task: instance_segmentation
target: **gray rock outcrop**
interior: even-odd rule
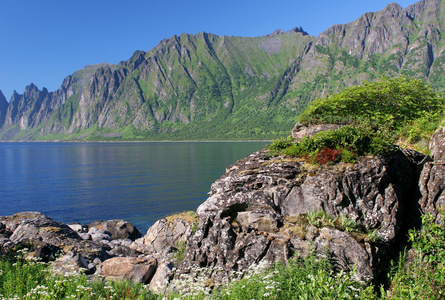
[[[227,172],[211,186],[210,197],[196,210],[200,221],[196,233],[188,240],[186,257],[179,267],[185,273],[195,265],[223,269],[224,272],[215,273],[212,278],[217,283],[235,271],[245,272],[251,264],[271,263],[277,260],[285,260],[294,255],[304,255],[312,247],[322,253],[326,248],[339,263],[335,264],[340,268],[347,270],[358,264],[357,276],[360,280],[367,281],[379,275],[379,271],[386,262],[383,258],[393,249],[396,238],[402,227],[404,218],[411,202],[412,187],[416,186],[417,179],[416,166],[408,154],[401,151],[385,156],[363,159],[354,165],[341,164],[324,168],[312,168],[300,160],[283,157],[271,157],[264,151],[259,151],[227,168]],[[305,226],[298,232],[296,223],[291,221],[306,218],[309,214],[320,211],[325,212],[332,221],[344,216],[355,222],[361,233],[352,235],[324,226]],[[365,234],[373,231],[379,242],[371,241]]]
[[[445,208],[445,141],[444,128],[442,127],[437,130],[432,136],[429,146],[431,151],[431,156],[433,157],[434,161],[426,163],[420,175],[419,184],[420,195],[419,198],[419,208],[422,213],[430,213],[434,216],[436,216],[441,208]]]
[[[431,152],[430,155],[436,163],[445,163],[445,128],[441,126],[432,136],[429,144],[429,148]]]
[[[155,224],[150,227],[144,237],[136,241],[137,243],[141,243],[152,248],[152,251],[159,253],[168,252],[179,247],[180,243],[185,243],[192,233],[192,224],[181,218],[176,218],[170,222],[166,219],[162,219],[158,220]]]

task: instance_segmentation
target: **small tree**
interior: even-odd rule
[[[299,117],[299,121],[304,124],[315,123],[356,124],[367,125],[376,128],[382,128],[394,130],[399,128],[408,122],[425,115],[425,113],[432,114],[438,111],[443,111],[445,102],[443,97],[433,91],[432,88],[420,79],[394,78],[383,77],[375,82],[366,82],[361,85],[348,88],[340,93],[332,95],[325,99],[318,99],[311,103],[308,107]]]

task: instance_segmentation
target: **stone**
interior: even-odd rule
[[[112,239],[111,233],[107,231],[100,229],[98,229],[94,227],[90,227],[88,233],[93,241],[111,241]]]
[[[71,229],[79,234],[82,233],[87,233],[88,231],[88,227],[84,225],[77,223],[70,223],[72,224],[68,224],[68,225]]]
[[[445,207],[445,165],[441,164],[430,163],[426,163],[421,173],[419,181],[420,193],[419,205],[422,213],[429,213],[433,215],[433,216],[437,216],[439,209]]]
[[[428,162],[424,164],[420,175],[418,184],[419,188],[419,195],[418,203],[421,213],[429,213],[436,217],[440,209],[445,207],[445,138],[444,127],[440,127],[431,137],[429,145],[431,151],[431,155],[434,160],[433,162]],[[420,223],[415,225],[420,225]]]
[[[88,225],[90,229],[93,227],[97,229],[109,232],[113,240],[114,239],[129,239],[134,240],[141,237],[142,235],[136,227],[132,224],[124,220],[116,219],[117,220],[99,221],[95,222]]]
[[[78,253],[69,252],[51,263],[51,267],[54,273],[63,275],[78,274],[85,273],[83,272],[88,271],[88,263],[82,255]]]
[[[285,216],[296,216],[308,213],[312,211],[324,211],[333,218],[342,215],[346,215],[355,220],[366,230],[377,228],[380,235],[385,242],[393,241],[401,225],[401,213],[400,202],[409,197],[411,191],[408,187],[415,185],[416,179],[416,173],[414,168],[403,152],[399,151],[391,155],[378,157],[359,161],[354,169],[341,172],[325,171],[321,170],[312,176],[307,176],[302,184],[294,186],[289,193],[280,203],[281,213]]]
[[[156,272],[151,280],[150,279],[149,288],[150,290],[157,294],[162,294],[167,291],[166,290],[168,286],[169,280],[171,279],[172,275],[173,264],[171,263],[163,263],[158,266]]]
[[[338,129],[342,127],[342,125],[330,124],[305,125],[300,124],[302,123],[297,123],[294,127],[291,132],[291,136],[296,139],[300,139],[304,137],[312,136],[320,132],[328,130],[333,130]]]
[[[34,255],[35,257],[40,259],[42,261],[47,263],[55,258],[55,252],[56,254],[59,249],[56,247],[48,244],[44,244],[46,245],[38,246],[36,249]]]
[[[62,223],[53,220],[42,214],[36,214],[35,217],[23,218],[19,215],[17,219],[14,215],[10,217],[13,220],[10,225],[7,221],[7,226],[13,230],[13,234],[9,237],[11,241],[15,242],[37,239],[55,245],[59,243],[59,237],[62,235],[67,238],[71,239],[80,240],[79,235],[66,225]]]
[[[84,240],[92,240],[92,238],[91,234],[87,233],[79,233],[79,236]]]
[[[277,222],[276,217],[272,212],[268,211],[249,211],[245,212],[238,212],[236,220],[242,225],[248,227],[254,228],[260,231],[271,232],[277,232],[278,230]]]
[[[6,244],[10,247],[19,244],[24,244],[28,243],[36,245],[37,248],[47,245],[54,251],[49,257],[56,255],[55,251],[67,253],[72,252],[80,255],[89,262],[96,258],[105,259],[109,257],[107,251],[111,249],[106,245],[91,241],[84,240],[74,231],[68,226],[62,223],[55,221],[43,214],[36,212],[22,212],[9,216],[0,217],[0,221],[4,225],[7,232],[7,238],[11,241]]]
[[[100,269],[99,274],[107,278],[111,277],[114,278],[118,278],[129,279],[137,282],[144,283],[148,283],[155,272],[157,267],[157,261],[152,257],[114,257],[116,258],[111,258],[102,262]]]
[[[5,234],[6,230],[6,225],[2,222],[0,222],[0,234]]]
[[[167,219],[161,219],[157,221],[151,226],[142,240],[142,243],[148,246],[153,248],[154,251],[159,253],[167,251],[171,248],[170,247],[178,248],[180,243],[184,243],[191,234],[192,232],[192,224],[180,218],[177,218],[169,222]]]
[[[355,277],[362,282],[368,282],[375,277],[372,268],[373,263],[371,257],[364,247],[363,247],[347,233],[331,228],[322,228],[320,231],[320,235],[315,239],[314,244],[319,254],[326,254],[327,250],[336,271],[350,271],[352,267],[356,269]]]

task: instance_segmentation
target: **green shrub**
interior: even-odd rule
[[[393,130],[403,127],[411,120],[417,119],[425,114],[433,114],[439,111],[442,112],[445,104],[444,98],[434,92],[430,86],[420,79],[394,78],[381,77],[377,82],[366,82],[361,85],[348,88],[340,93],[332,95],[325,99],[318,99],[312,102],[304,112],[298,118],[299,122],[306,124],[314,123],[355,124],[366,124],[372,127],[379,128],[384,128]]]
[[[283,149],[284,150],[293,145],[294,139],[290,136],[289,136],[285,138],[280,138],[272,141],[272,143],[268,145],[266,145],[266,147],[272,155],[277,155],[281,153]]]
[[[267,148],[272,155],[284,154],[294,157],[303,157],[309,162],[320,164],[334,163],[338,161],[342,161],[348,163],[355,162],[360,155],[379,155],[393,151],[397,149],[394,145],[395,139],[389,135],[382,132],[371,131],[366,128],[347,125],[338,129],[324,131],[310,137],[305,137],[296,141],[290,137],[273,141]]]
[[[341,153],[341,161],[345,162],[346,163],[355,163],[357,159],[357,154],[353,152],[348,150],[349,149],[343,149]]]

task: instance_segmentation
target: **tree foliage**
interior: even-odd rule
[[[341,129],[324,131],[313,136],[294,141],[291,137],[274,141],[268,147],[271,155],[284,154],[296,157],[304,157],[308,161],[320,164],[333,163],[338,161],[353,162],[361,155],[379,155],[398,149],[394,145],[400,137],[414,144],[420,140],[427,140],[431,134],[439,125],[443,117],[445,101],[443,97],[433,91],[431,87],[419,79],[395,78],[382,77],[377,82],[368,82],[361,85],[348,88],[340,93],[332,95],[325,99],[319,99],[311,103],[303,113],[299,116],[299,120],[303,125],[329,123],[344,125]]]
[[[366,125],[389,129],[397,129],[405,125],[410,121],[425,115],[425,113],[432,114],[443,110],[445,102],[443,97],[434,92],[432,88],[423,81],[419,79],[408,79],[403,77],[395,78],[382,77],[377,82],[367,82],[361,85],[348,88],[340,93],[332,95],[325,99],[320,98],[311,103],[308,107],[299,117],[299,121],[304,124],[315,124],[326,123],[343,124]]]

